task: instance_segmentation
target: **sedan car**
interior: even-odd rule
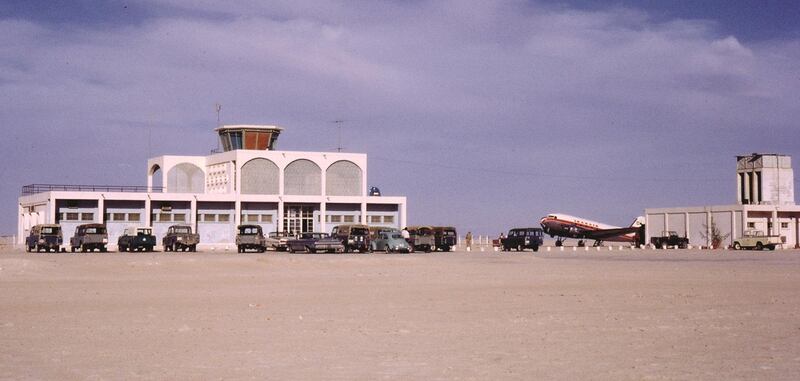
[[[344,246],[340,240],[333,238],[326,233],[301,233],[297,238],[287,240],[286,245],[288,252],[305,252],[309,253],[326,252],[340,253],[344,252]]]
[[[371,251],[383,251],[387,253],[394,252],[402,252],[409,253],[413,251],[410,245],[403,237],[399,231],[382,231],[377,234],[375,239],[371,243]]]

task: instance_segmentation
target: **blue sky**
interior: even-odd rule
[[[800,7],[788,1],[577,1],[554,2],[494,1],[388,2],[209,1],[69,2],[0,2],[0,121],[5,135],[0,144],[4,157],[0,193],[0,234],[14,234],[19,187],[31,183],[144,185],[147,157],[165,154],[204,155],[216,147],[214,103],[222,103],[222,123],[276,124],[286,128],[277,145],[282,150],[332,150],[337,146],[335,120],[342,120],[344,150],[369,154],[369,182],[390,195],[407,195],[410,222],[417,224],[453,224],[463,231],[496,234],[513,226],[533,226],[541,216],[553,210],[620,225],[629,223],[647,207],[686,206],[735,203],[735,155],[753,152],[778,152],[800,157],[800,93]]]

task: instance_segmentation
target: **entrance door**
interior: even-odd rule
[[[314,232],[314,205],[286,205],[284,209],[284,232],[285,232],[291,235],[308,232]]]

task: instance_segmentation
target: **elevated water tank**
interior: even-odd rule
[[[273,150],[276,141],[283,128],[270,125],[225,125],[215,129],[219,135],[221,144],[225,152],[233,150],[243,149],[248,150]]]

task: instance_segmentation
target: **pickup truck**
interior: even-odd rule
[[[165,235],[162,239],[162,243],[165,251],[179,251],[177,250],[194,252],[196,251],[196,247],[199,242],[199,235],[192,232],[192,227],[188,225],[171,225],[168,229]]]
[[[669,247],[677,247],[681,249],[687,248],[689,242],[688,238],[679,236],[676,231],[663,231],[661,235],[656,237],[651,237],[650,243],[657,248],[666,249]]]
[[[778,235],[765,235],[762,231],[754,230],[749,230],[744,232],[744,235],[733,242],[733,250],[750,249],[762,250],[765,249],[774,250],[777,245],[781,245],[783,242],[782,238]]]
[[[70,240],[70,248],[73,253],[79,250],[82,252],[92,251],[96,249],[102,252],[106,252],[107,250],[108,236],[106,226],[102,224],[84,224],[77,227],[74,235]]]

